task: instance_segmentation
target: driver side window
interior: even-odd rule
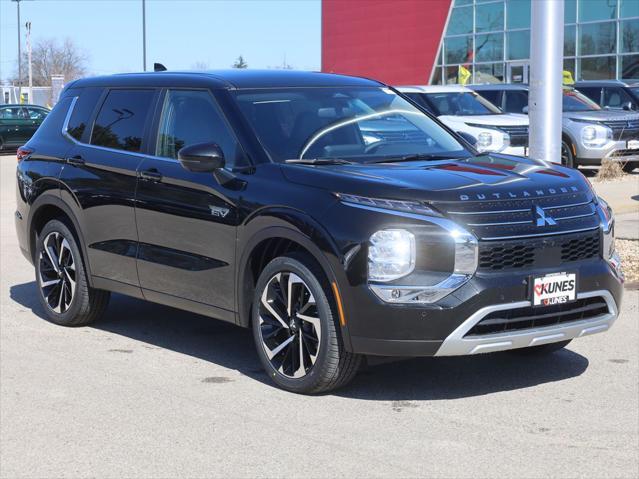
[[[222,149],[226,162],[226,167],[231,168],[237,165],[242,157],[241,149],[236,139],[221,113],[211,93],[204,90],[168,90],[166,94],[159,123],[155,154],[161,157],[177,159],[179,150],[184,147],[199,143],[216,143]]]

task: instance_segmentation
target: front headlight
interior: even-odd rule
[[[465,124],[471,127],[484,129],[477,134],[477,142],[475,146],[479,152],[492,151],[501,151],[509,146],[510,146],[510,136],[506,133],[497,129],[487,128],[483,125],[469,123]]]
[[[588,125],[581,129],[581,139],[584,146],[588,148],[593,148],[602,146],[612,139],[612,130],[609,128],[602,125]]]
[[[622,269],[620,256],[616,250],[615,242],[614,221],[614,215],[612,209],[606,201],[602,198],[598,197],[600,212],[601,225],[603,241],[602,253],[604,258],[611,266],[614,271],[622,281],[624,277]]]
[[[389,229],[378,231],[371,236],[369,241],[370,245],[368,249],[368,274],[369,280],[383,282],[387,282],[400,278],[409,274],[414,270],[416,253],[414,234],[406,230],[400,229]]]

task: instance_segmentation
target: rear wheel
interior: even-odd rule
[[[331,291],[320,268],[306,255],[294,254],[272,260],[263,270],[257,282],[252,311],[252,322],[254,338],[260,360],[270,378],[280,387],[289,391],[308,394],[328,391],[344,385],[354,377],[361,363],[361,357],[345,351],[336,320],[337,315]]]
[[[572,168],[576,168],[575,160],[571,144],[564,140],[561,147],[561,155],[562,165]]]
[[[535,346],[524,348],[514,349],[509,352],[520,355],[543,355],[552,353],[560,350],[566,347],[571,341],[571,340],[564,341]]]
[[[38,236],[35,259],[36,279],[39,292],[38,296],[48,319],[57,324],[68,326],[80,326],[88,324],[99,318],[106,308],[110,296],[108,292],[94,289],[89,287],[81,255],[75,239],[68,226],[59,220],[51,220],[44,227]]]

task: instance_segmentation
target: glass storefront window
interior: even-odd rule
[[[616,14],[617,0],[579,0],[579,21],[583,22],[603,20],[611,20],[616,18]]]
[[[578,60],[580,63],[580,80],[591,80],[614,79],[616,74],[616,56],[605,56],[601,57],[582,58]]]
[[[507,28],[509,29],[530,28],[531,4],[530,0],[508,0],[506,5],[507,15]]]
[[[464,34],[473,33],[473,6],[466,6],[464,7],[459,7],[453,8],[449,22],[447,33],[449,35]]]
[[[635,0],[621,0],[620,11],[620,17],[624,18],[633,17],[639,17],[639,1]]]
[[[473,2],[473,0],[455,0],[454,6],[471,5]]]
[[[620,37],[621,51],[622,53],[639,52],[639,19],[632,20],[627,20],[620,22]]]
[[[576,76],[575,63],[575,59],[564,59],[563,64],[563,76],[565,84],[570,84],[574,83]]]
[[[620,57],[620,70],[619,74],[620,78],[625,79],[639,79],[639,53],[634,55],[624,55]]]
[[[484,62],[497,61],[503,60],[504,44],[504,37],[503,33],[497,33],[493,34],[476,35],[475,56],[476,61]]]
[[[458,63],[464,63],[470,60],[472,56],[472,36],[463,36],[459,37],[454,37],[446,38],[444,43],[445,49],[445,64]]]
[[[475,83],[500,83],[504,82],[504,63],[491,63],[489,64],[477,64],[475,67]]]
[[[484,5],[476,5],[476,31],[480,32],[499,31],[504,29],[504,5],[502,1],[497,3],[492,3]]]
[[[530,30],[523,30],[519,31],[507,32],[507,49],[508,59],[511,60],[528,59],[530,56]]]
[[[573,26],[566,26],[564,29],[564,56],[574,56],[576,53],[576,28],[573,24]]]
[[[616,52],[616,22],[603,22],[605,23],[584,24],[579,26],[579,55],[609,54]]]
[[[576,23],[576,0],[565,0],[564,5],[564,22],[567,24]]]

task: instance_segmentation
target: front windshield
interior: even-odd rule
[[[581,93],[574,90],[565,89],[563,93],[563,112],[575,112],[584,111],[601,110],[600,106]]]
[[[434,110],[437,116],[447,115],[464,116],[487,115],[502,114],[502,111],[494,105],[476,93],[472,92],[439,92],[437,93],[428,93],[424,95]]]
[[[452,136],[428,116],[388,88],[374,87],[363,88],[344,87],[304,88],[241,90],[234,94],[241,110],[253,128],[258,138],[274,161],[323,158],[329,159],[338,158],[350,161],[362,162],[416,155],[458,158],[470,156],[466,149]]]

